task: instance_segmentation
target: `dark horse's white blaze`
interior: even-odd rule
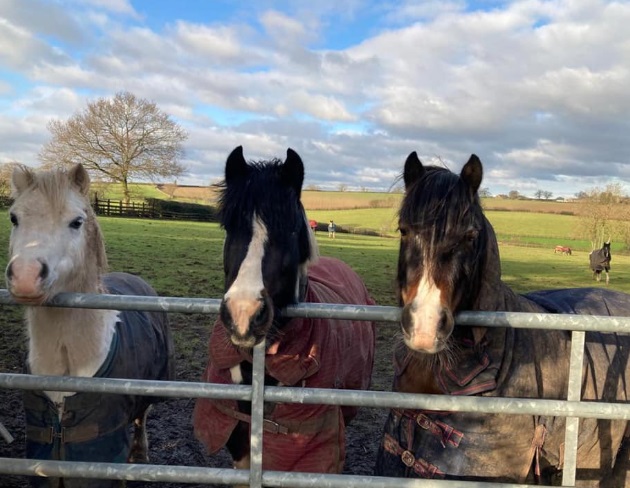
[[[223,297],[226,310],[231,317],[234,327],[234,333],[231,340],[237,345],[243,347],[253,347],[255,343],[254,336],[248,334],[251,320],[265,305],[262,291],[265,289],[262,265],[265,253],[265,248],[268,238],[265,224],[255,215],[252,221],[252,239],[249,243],[245,257],[240,266],[236,278]]]

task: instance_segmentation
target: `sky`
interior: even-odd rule
[[[437,164],[458,172],[473,152],[484,164],[483,187],[495,195],[515,191],[531,197],[540,189],[562,198],[615,183],[630,191],[630,3],[589,0],[510,1],[270,0],[0,0],[0,163],[16,162],[38,167],[38,153],[51,136],[46,126],[52,119],[65,120],[85,108],[89,102],[124,91],[153,102],[189,133],[182,162],[187,169],[179,184],[209,185],[221,179],[227,154],[241,144],[247,159],[285,158],[287,147],[296,150],[305,162],[305,187],[386,191],[396,186],[407,155],[415,150],[424,164]]]

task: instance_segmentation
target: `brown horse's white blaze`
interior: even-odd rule
[[[424,267],[424,271],[417,284],[402,290],[403,310],[403,332],[404,340],[409,348],[430,353],[436,353],[443,349],[446,344],[445,340],[450,334],[454,326],[454,320],[449,306],[444,304],[444,297],[451,295],[442,290],[434,281],[429,271],[430,267]]]

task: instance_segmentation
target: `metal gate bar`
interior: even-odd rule
[[[456,398],[456,405],[452,405],[454,398],[437,395],[417,395],[388,392],[362,392],[358,391],[276,388],[279,396],[290,394],[284,402],[295,402],[463,411],[493,412],[527,414],[530,408],[535,409],[531,413],[544,414],[543,405],[552,408],[550,415],[567,416],[565,439],[565,464],[563,474],[563,486],[574,486],[577,454],[577,433],[579,417],[612,418],[630,418],[630,404],[579,403],[585,330],[594,330],[626,333],[630,332],[630,317],[616,317],[520,313],[515,312],[464,312],[456,317],[457,324],[496,327],[543,328],[573,330],[570,366],[569,401],[492,398],[480,397]],[[246,390],[236,391],[234,386],[222,386],[232,391],[198,391],[209,384],[190,383],[195,386],[192,397],[220,395],[231,398],[233,394],[243,395],[252,402],[251,471],[230,471],[231,475],[245,475],[253,487],[270,486],[288,486],[283,483],[277,484],[262,471],[262,429],[264,401],[274,401],[274,387],[264,388],[264,343],[254,347],[253,387],[242,386]],[[54,298],[48,305],[62,307],[147,310],[189,313],[218,313],[221,300],[166,297],[150,297],[63,293]],[[394,307],[318,304],[301,304],[287,309],[283,314],[293,317],[322,317],[399,322],[401,309]],[[339,485],[332,481],[336,475],[306,475],[309,481],[304,484],[295,484],[301,473],[283,473],[283,478],[290,486],[348,486],[350,476],[341,476]],[[64,380],[63,383],[91,380],[102,391],[103,386],[117,388],[121,385],[106,385],[103,379],[44,377],[35,378],[29,375],[0,374],[0,387],[6,379],[11,388],[22,382],[22,388],[26,376],[37,381]],[[427,480],[407,480],[380,478],[365,478],[374,481],[360,482],[369,486],[460,486],[450,482],[436,481],[437,485],[427,484]],[[168,396],[164,394],[171,382],[148,382],[140,380],[117,380],[124,382],[125,389],[132,390],[134,385],[145,390],[141,394]],[[129,471],[130,465],[112,465],[106,472],[116,476]],[[7,290],[0,290],[0,304],[13,304]],[[29,461],[37,465],[37,473],[44,474],[42,461]],[[58,462],[72,470],[82,463]],[[580,412],[583,406],[596,406],[593,412]],[[211,481],[207,476],[216,471],[206,467],[205,481]],[[445,408],[438,405],[443,399],[452,404]],[[157,467],[156,480],[161,479],[159,471],[170,467]],[[33,389],[44,389],[35,382],[29,382]],[[84,391],[64,386],[61,391]],[[6,459],[0,459],[0,469],[5,469]],[[477,486],[474,482],[462,482],[462,486]],[[527,486],[511,484],[493,484],[494,486]],[[307,394],[301,398],[294,389]],[[319,479],[318,484],[309,484],[315,478]],[[243,483],[237,480],[225,483]],[[409,485],[402,481],[413,481]],[[384,399],[386,404],[378,405]]]

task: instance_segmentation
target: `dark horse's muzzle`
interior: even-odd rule
[[[223,300],[220,307],[220,317],[222,322],[228,331],[231,341],[234,345],[239,347],[250,348],[262,341],[265,337],[270,329],[275,316],[273,303],[266,291],[262,290],[259,299],[243,299],[232,297]]]

